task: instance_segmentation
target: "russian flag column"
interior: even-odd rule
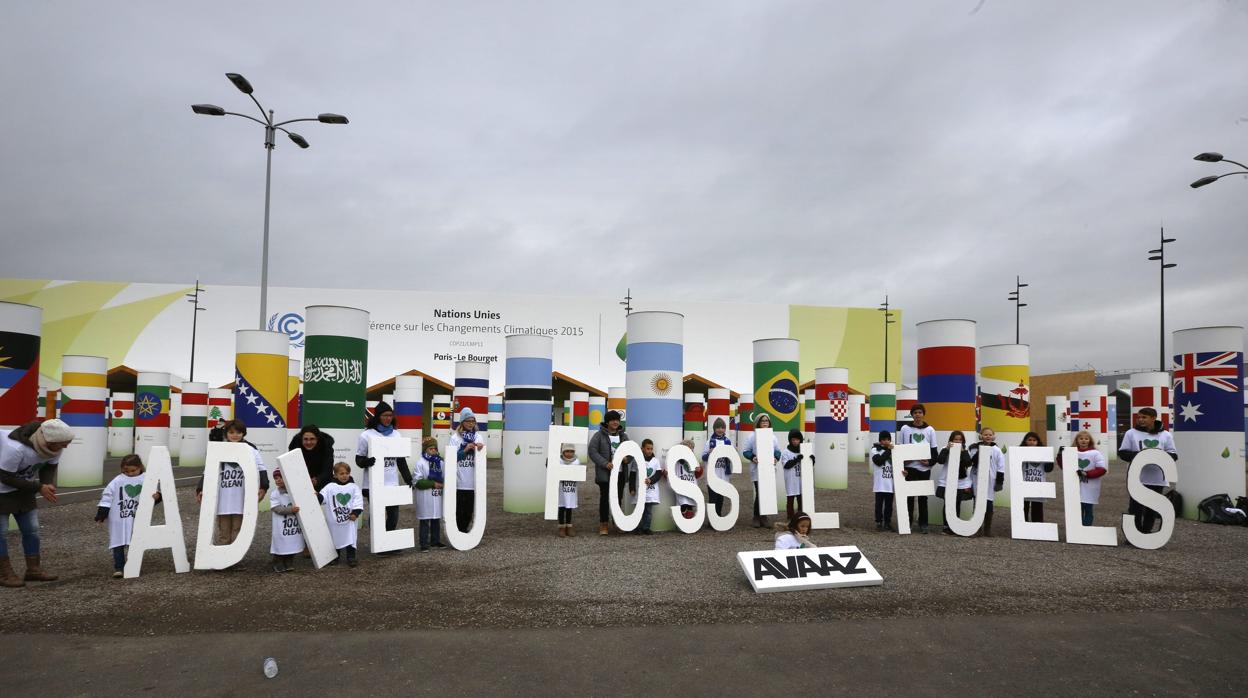
[[[655,454],[663,460],[668,449],[682,440],[683,330],[683,314],[657,311],[641,311],[627,315],[626,389],[630,439],[640,444],[646,438],[653,440]],[[660,503],[653,509],[652,530],[675,530],[670,508],[676,500],[666,478],[659,483]],[[645,464],[639,464],[638,497],[644,501],[645,489],[643,481],[647,475]]]
[[[1077,431],[1089,431],[1096,446],[1108,463],[1111,457],[1116,457],[1117,443],[1110,444],[1109,434],[1108,386],[1094,384],[1078,386],[1079,424]]]
[[[1176,486],[1183,498],[1184,518],[1196,518],[1196,508],[1200,501],[1213,494],[1226,493],[1233,500],[1246,494],[1244,458],[1245,434],[1243,392],[1244,328],[1227,326],[1185,329],[1173,332],[1174,437],[1182,471]]]
[[[395,428],[412,442],[413,462],[422,452],[421,443],[423,439],[424,424],[423,415],[423,379],[419,376],[404,375],[396,377],[393,409],[395,410]],[[414,462],[408,465],[414,466]]]

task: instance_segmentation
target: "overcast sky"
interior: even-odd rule
[[[914,321],[953,317],[976,319],[981,344],[1013,341],[1013,306],[1005,299],[1019,273],[1026,283],[1022,341],[1033,346],[1033,374],[1092,365],[1101,370],[1155,366],[1157,351],[1157,270],[1146,258],[1162,223],[1177,241],[1167,253],[1180,265],[1168,274],[1168,328],[1248,323],[1248,179],[1233,177],[1196,191],[1186,185],[1202,176],[1236,169],[1191,160],[1206,149],[1248,160],[1248,4],[1241,1],[1017,2],[966,0],[939,2],[567,2],[280,3],[8,2],[0,6],[0,70],[6,103],[0,118],[0,210],[5,242],[0,277],[256,284],[263,208],[264,158],[261,127],[241,119],[195,116],[188,105],[202,101],[249,114],[256,108],[222,76],[240,71],[280,119],[340,111],[351,125],[298,124],[313,147],[303,152],[283,138],[274,154],[271,283],[277,285],[614,295],[631,286],[639,306],[660,309],[669,298],[874,306],[886,292],[905,314],[907,380],[913,380]],[[480,279],[452,269],[467,260],[481,262]]]

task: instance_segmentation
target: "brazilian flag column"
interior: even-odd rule
[[[627,318],[626,389],[630,439],[640,444],[644,439],[652,439],[655,454],[664,460],[668,449],[682,440],[683,314],[659,311],[632,312]],[[671,510],[676,500],[666,477],[659,484],[660,503],[653,509],[652,530],[676,530]],[[645,486],[640,480],[648,475],[645,464],[639,464],[638,498],[644,501]]]
[[[42,309],[35,306],[0,301],[0,429],[12,429],[34,419],[39,395],[39,360],[41,340]]]
[[[135,451],[146,464],[152,446],[168,446],[170,415],[170,375],[165,372],[141,371],[137,375],[137,383],[134,403],[135,437]]]
[[[247,439],[257,448],[264,460],[266,468],[271,472],[277,468],[277,456],[285,452],[288,441],[285,417],[288,403],[289,336],[283,332],[259,330],[237,330],[236,335],[236,368],[234,394],[235,417],[247,427]]]
[[[106,357],[67,355],[62,358],[62,404],[60,416],[74,431],[73,444],[63,452],[58,471],[58,484],[65,486],[84,486],[101,485],[104,481],[103,465],[107,450],[108,432],[106,425],[105,404],[109,392],[106,386],[107,362]]]
[[[948,319],[917,323],[918,355],[917,359],[918,379],[918,401],[926,407],[926,419],[936,432],[937,442],[933,447],[940,448],[947,443],[950,433],[955,430],[962,431],[970,444],[976,429],[976,325],[974,321],[961,319]],[[929,502],[929,523],[940,524],[944,522],[942,501]],[[931,477],[938,480],[943,467],[933,463],[931,470]],[[952,484],[956,490],[956,477]]]
[[[541,513],[544,509],[544,492],[547,442],[552,413],[553,340],[550,336],[522,334],[506,336],[506,353],[502,452],[503,472],[503,511],[514,513]]]
[[[306,339],[303,370],[303,397],[301,418],[304,424],[314,424],[334,438],[334,461],[351,464],[353,477],[357,483],[363,483],[362,472],[353,464],[358,437],[363,428],[362,416],[364,411],[367,372],[369,313],[363,310],[340,306],[319,305],[306,307]]]
[[[981,428],[992,428],[995,433],[995,442],[1005,453],[1012,447],[1020,445],[1025,434],[1030,431],[1031,409],[1029,346],[1020,344],[1000,344],[980,347],[979,401],[981,414]],[[1003,489],[996,493],[994,505],[998,507],[1010,507],[1010,483],[1007,471]],[[967,443],[973,443],[973,439],[968,433]]]
[[[799,386],[798,382],[800,347],[799,340],[785,338],[756,339],[753,343],[754,415],[755,421],[763,412],[770,416],[777,443],[776,448],[786,447],[788,431],[795,429],[801,430]],[[779,507],[783,512],[786,498],[783,471],[778,461],[776,467],[777,499]]]

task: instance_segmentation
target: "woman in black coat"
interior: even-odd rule
[[[314,425],[306,425],[292,439],[289,445],[290,450],[301,450],[307,471],[317,493],[332,480],[334,460],[333,437],[321,431]]]

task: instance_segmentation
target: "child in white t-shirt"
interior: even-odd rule
[[[280,470],[274,470],[273,475],[273,487],[269,493],[271,517],[271,553],[273,560],[273,568],[276,573],[293,571],[293,560],[296,555],[304,551],[305,545],[299,520],[297,515],[300,509],[293,501]]]
[[[1119,459],[1128,464],[1143,450],[1151,448],[1158,448],[1164,451],[1177,461],[1177,452],[1171,432],[1165,430],[1156,410],[1151,407],[1143,407],[1138,410],[1134,427],[1125,433],[1118,451]],[[1155,511],[1130,498],[1128,513],[1133,515],[1137,530],[1150,533],[1160,518]],[[1169,484],[1161,468],[1155,465],[1146,465],[1141,472],[1140,481],[1146,488],[1160,493]]]
[[[696,483],[702,477],[704,470],[700,464],[692,464],[685,460],[677,460],[675,476],[685,481]],[[683,495],[676,495],[675,498],[685,519],[693,518],[696,512],[694,499]],[[685,440],[680,443],[692,451],[694,444],[692,440]]]
[[[244,501],[244,482],[241,465],[237,463],[221,462],[220,468],[216,517],[217,529],[217,545],[231,544],[237,537],[242,524]],[[255,446],[244,439],[248,429],[242,421],[236,419],[226,422],[223,426],[226,442],[242,443],[249,447],[254,462],[258,470],[259,484],[258,499],[263,499],[269,488],[268,474],[263,458]],[[197,503],[202,503],[203,478],[201,477],[196,493]]]
[[[441,542],[440,529],[443,512],[444,477],[443,459],[439,453],[437,440],[433,437],[425,437],[422,441],[422,455],[416,462],[413,478],[413,487],[416,491],[415,504],[419,530],[418,537],[420,552],[428,552],[431,548],[442,548],[447,547]]]
[[[1073,446],[1078,452],[1077,459],[1078,476],[1080,481],[1080,495],[1082,523],[1086,526],[1092,526],[1094,519],[1094,507],[1099,501],[1101,486],[1101,479],[1107,472],[1107,465],[1104,457],[1095,446],[1094,440],[1088,431],[1079,431],[1074,438]],[[1064,446],[1057,453],[1057,465],[1062,468],[1062,455]]]
[[[808,536],[811,528],[811,519],[806,513],[798,511],[789,520],[787,526],[776,524],[777,532],[775,539],[775,549],[780,550],[818,547]]]
[[[578,483],[574,481],[560,481],[559,485],[558,508],[558,536],[563,537],[571,537],[575,535],[571,519],[573,510],[577,509],[578,499]],[[565,465],[578,464],[574,446],[570,444],[562,444],[560,462]]]
[[[732,445],[732,441],[726,434],[726,426],[723,418],[716,418],[714,423],[712,436],[705,442],[701,456],[703,463],[709,465],[709,454],[719,445]],[[727,502],[726,498],[713,490],[708,490],[708,497],[710,504],[714,506],[717,514],[723,517]],[[727,458],[719,458],[714,465],[716,474],[724,481],[728,481],[731,475],[731,460]]]
[[[779,460],[782,465],[786,492],[786,515],[791,520],[795,513],[802,510],[802,491],[801,468],[803,457],[801,450],[803,439],[801,431],[793,428],[789,433],[787,447],[781,450]]]
[[[1047,481],[1047,473],[1051,472],[1054,466],[1053,462],[1037,461],[1024,461],[1021,466],[1023,481],[1031,483],[1041,483]],[[1028,497],[1024,501],[1024,519],[1028,522],[1044,522],[1043,498]],[[1026,447],[1038,447],[1043,445],[1040,436],[1035,432],[1028,432],[1023,438],[1020,445]]]
[[[344,462],[337,462],[334,467],[334,479],[320,493],[332,540],[339,553],[339,559],[330,564],[337,564],[343,557],[350,568],[358,565],[356,553],[357,533],[356,521],[363,512],[363,498],[361,490],[351,477],[350,466]]]
[[[640,524],[636,532],[640,534],[651,535],[652,510],[660,501],[659,483],[665,474],[661,459],[655,454],[653,441],[645,438],[641,444],[643,459],[639,474],[644,476],[642,483],[645,488],[644,493],[644,508]]]
[[[121,459],[120,473],[105,487],[97,507],[95,521],[99,523],[108,522],[109,536],[109,544],[113,557],[114,567],[113,578],[122,578],[127,552],[133,531],[133,525],[139,502],[139,498],[145,475],[145,467],[138,455],[130,454]],[[159,502],[161,493],[157,492],[153,496]]]
[[[871,449],[870,455],[873,477],[873,489],[875,500],[874,516],[877,531],[893,530],[891,523],[893,513],[894,495],[894,472],[892,460],[892,434],[887,431],[881,431],[878,436],[879,440]]]

